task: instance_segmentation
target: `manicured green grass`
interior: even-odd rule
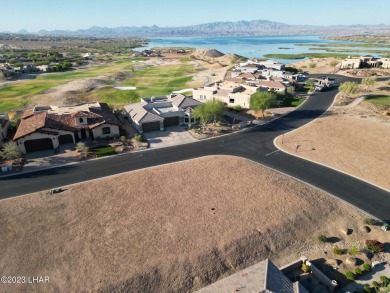
[[[191,58],[189,57],[184,57],[179,60],[184,63],[186,62],[190,62],[191,60]]]
[[[103,65],[80,70],[69,71],[58,73],[53,73],[42,75],[33,80],[25,80],[9,84],[7,87],[0,89],[0,112],[6,112],[22,108],[26,103],[26,96],[38,94],[48,89],[58,85],[63,84],[75,79],[95,77],[101,75],[119,72],[132,72],[133,64],[130,60],[123,60],[107,65]]]
[[[366,99],[369,102],[373,104],[386,106],[390,106],[390,96],[384,95],[370,95],[372,96],[367,96]]]
[[[169,65],[154,67],[148,67],[134,72],[134,76],[121,84],[124,86],[135,86],[137,90],[125,91],[118,90],[111,88],[104,88],[99,90],[87,98],[90,100],[97,100],[114,105],[121,105],[139,102],[141,97],[149,97],[153,96],[166,95],[175,90],[179,90],[186,87],[187,83],[193,79],[191,75],[194,71],[193,66],[188,64],[178,64],[174,65]]]
[[[346,57],[350,56],[354,57],[359,55],[346,54],[338,53],[303,53],[301,54],[265,54],[264,56],[268,58],[286,59],[290,59],[295,60],[307,58],[326,58],[330,57],[337,58],[348,58]]]
[[[101,157],[113,155],[117,154],[115,150],[116,147],[113,147],[110,146],[106,147],[93,149],[92,148],[91,153],[95,154],[97,157]]]

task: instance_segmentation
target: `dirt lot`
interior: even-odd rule
[[[232,157],[214,156],[137,171],[74,186],[59,194],[53,195],[42,192],[0,202],[0,226],[2,233],[0,240],[0,271],[5,275],[50,276],[50,284],[20,285],[0,285],[0,292],[78,292],[82,291],[119,292],[186,292],[195,290],[222,277],[269,257],[278,265],[285,264],[301,255],[303,251],[310,257],[323,257],[323,250],[317,246],[316,233],[343,238],[339,229],[347,227],[354,230],[348,241],[362,235],[360,224],[362,215],[330,196],[280,174],[243,159]],[[384,242],[386,235],[378,230],[371,232],[370,236]],[[388,258],[388,252],[380,257]]]
[[[375,105],[365,101],[355,105],[351,104],[356,98],[369,94],[388,94],[388,86],[386,81],[379,82],[368,93],[362,86],[359,93],[350,97],[338,94],[334,107],[325,115],[313,122],[297,130],[278,138],[276,142],[279,147],[288,152],[332,167],[356,176],[386,189],[390,189],[390,155],[390,142],[389,138],[390,128],[390,117],[383,114],[390,111],[390,107]],[[296,152],[296,144],[300,145]]]

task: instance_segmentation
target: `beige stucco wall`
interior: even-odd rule
[[[119,126],[115,125],[108,124],[104,124],[92,129],[93,134],[95,139],[98,138],[102,138],[115,136],[115,135],[119,136]],[[102,128],[106,127],[110,127],[111,129],[110,133],[108,134],[103,134],[102,129]]]
[[[243,108],[249,108],[250,102],[250,95],[246,94],[240,94],[234,93],[236,94],[230,93],[228,97],[227,102],[228,106],[240,106]],[[230,103],[230,99],[234,99],[234,103]]]
[[[384,68],[389,69],[390,67],[390,59],[383,59],[381,60],[382,64],[382,68]]]
[[[346,60],[342,61],[341,65],[341,69],[346,69],[359,68],[360,66],[360,59],[355,59],[357,60]]]
[[[26,141],[40,139],[44,138],[48,138],[52,139],[53,145],[53,149],[57,148],[59,145],[59,143],[57,135],[46,134],[40,133],[35,133],[31,134],[16,140],[20,150],[25,155],[26,151],[24,143]],[[74,139],[74,135],[73,133],[68,131],[57,130],[55,131],[59,133],[58,136],[63,135],[69,134],[73,136],[73,140]],[[46,129],[48,130],[54,131],[52,129]],[[46,130],[45,129],[41,129],[44,130]]]
[[[44,138],[48,138],[52,139],[53,145],[53,149],[58,147],[59,145],[56,135],[52,135],[39,133],[34,133],[30,135],[28,135],[17,140],[17,143],[19,148],[23,154],[26,154],[26,151],[24,143],[26,141],[40,139]]]
[[[8,134],[8,128],[10,124],[10,122],[9,120],[3,129],[0,125],[0,146],[2,145],[3,141],[3,139],[7,138]]]

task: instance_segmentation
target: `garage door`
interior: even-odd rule
[[[73,143],[73,136],[71,134],[68,134],[64,135],[60,135],[59,138],[59,143],[62,144]]]
[[[49,138],[42,138],[44,139],[40,139],[25,141],[25,146],[26,152],[42,151],[43,150],[53,149],[53,144],[51,139]]]
[[[164,125],[165,127],[170,126],[174,126],[179,124],[179,117],[166,117],[168,118],[164,118]]]
[[[160,129],[160,122],[156,121],[158,122],[154,122],[144,123],[142,125],[143,132],[159,131]]]

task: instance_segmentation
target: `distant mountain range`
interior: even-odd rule
[[[82,29],[74,31],[66,30],[55,30],[51,31],[43,30],[33,33],[26,30],[22,30],[17,33],[21,34],[51,35],[70,36],[101,37],[161,37],[208,36],[245,36],[268,35],[283,35],[304,34],[309,35],[352,34],[390,33],[390,26],[381,24],[377,25],[355,25],[347,26],[343,25],[322,26],[300,25],[291,25],[284,23],[265,20],[254,20],[252,21],[224,22],[215,22],[189,26],[175,27],[144,26],[140,27],[131,26],[131,27],[126,26],[111,28],[94,26],[88,29]]]

